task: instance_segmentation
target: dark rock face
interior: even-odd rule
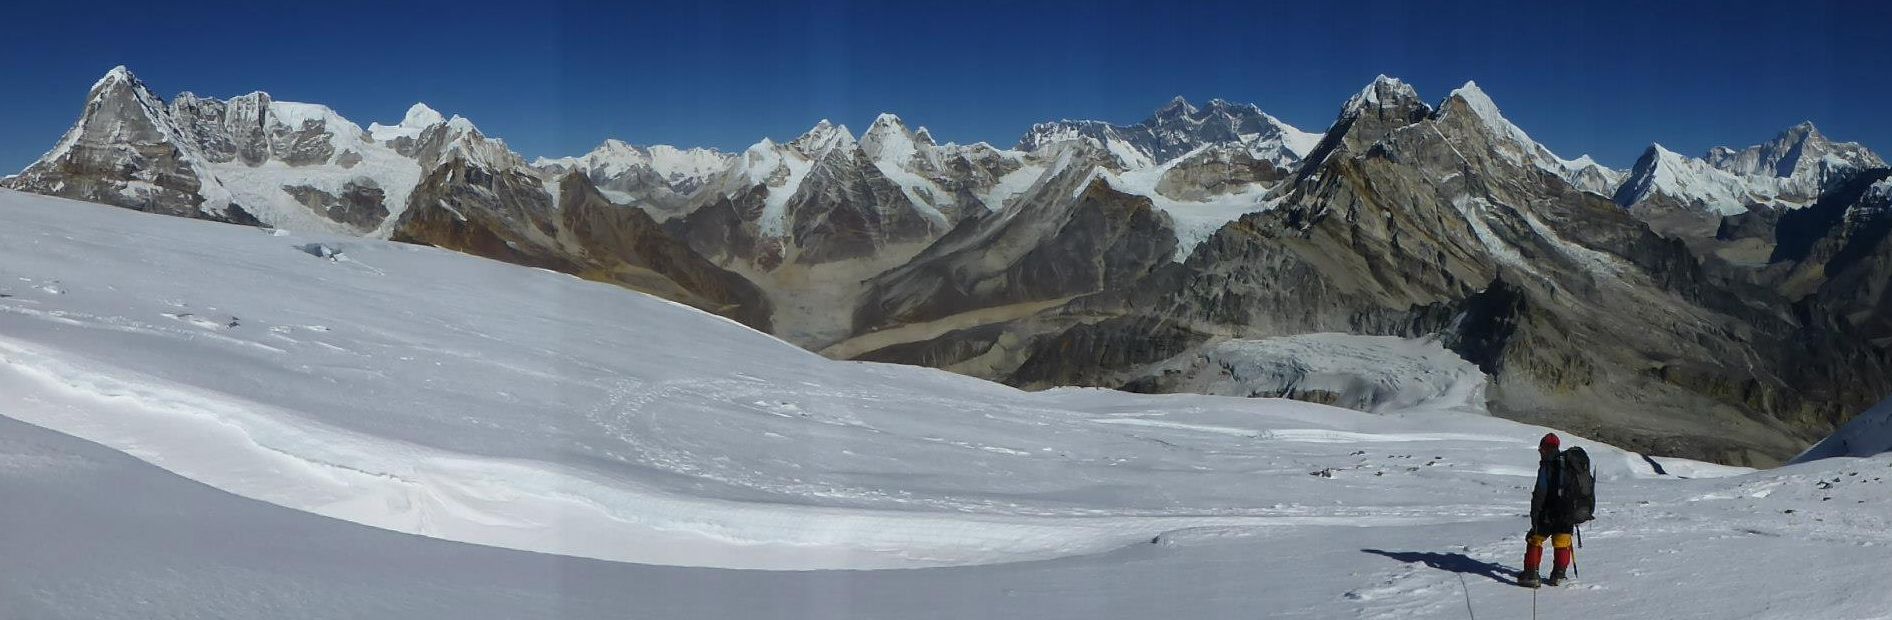
[[[556,250],[556,215],[549,195],[543,192],[538,179],[513,171],[496,174],[463,159],[455,159],[437,168],[418,185],[391,238],[395,241],[429,245],[507,262],[577,274],[583,271],[580,265]]]
[[[560,182],[562,237],[573,241],[594,273],[637,289],[650,291],[724,315],[764,332],[770,328],[770,306],[761,290],[748,281],[713,264],[664,231],[650,215],[639,209],[610,203],[583,176],[569,175]],[[675,292],[663,290],[665,282],[677,288]]]
[[[917,342],[902,343],[867,352],[852,358],[862,361],[911,364],[939,368],[945,368],[988,353],[1006,333],[1005,326],[983,326],[976,328],[952,331],[938,338]]]
[[[665,223],[666,229],[674,236],[685,241],[694,251],[720,264],[739,262],[754,264],[765,270],[776,268],[782,261],[782,249],[780,244],[760,236],[752,223],[760,217],[767,188],[758,186],[743,194],[733,197],[725,197],[695,210],[685,217],[673,219]]]
[[[1814,206],[1781,215],[1776,234],[1779,240],[1772,257],[1773,265],[1785,270],[1776,285],[1785,294],[1801,302],[1798,310],[1812,323],[1830,327],[1829,332],[1857,334],[1882,351],[1892,349],[1892,168],[1864,171],[1824,195]]]
[[[1063,385],[1081,385],[1094,381],[1095,369],[1075,367],[1066,361],[1071,358],[1084,359],[1103,369],[1125,369],[1176,356],[1207,340],[1208,335],[1156,318],[1145,316],[1128,316],[1077,325],[1037,342],[1028,358],[1007,378],[1007,382],[1018,386],[1039,389]]]
[[[1875,185],[1892,176],[1892,169],[1876,169],[1859,173],[1822,197],[1811,207],[1785,213],[1777,217],[1776,236],[1778,240],[1771,262],[1817,260],[1823,264],[1835,259],[1848,247],[1867,247],[1884,237],[1884,231],[1877,229],[1886,218],[1883,203],[1887,197],[1870,195]]]
[[[795,262],[811,264],[869,256],[884,246],[924,240],[936,235],[935,223],[920,214],[902,191],[877,170],[857,146],[832,148],[819,158],[796,194],[789,199],[788,208],[791,241],[798,249]]]
[[[344,192],[339,196],[316,188],[304,186],[285,186],[281,188],[311,210],[339,223],[348,225],[359,233],[365,233],[372,230],[388,217],[389,213],[385,203],[385,192],[371,179],[364,178],[344,184]]]
[[[1160,179],[1155,189],[1158,193],[1181,200],[1202,201],[1212,196],[1242,191],[1252,186],[1268,187],[1285,179],[1289,172],[1269,161],[1257,158],[1244,149],[1224,148],[1210,148],[1177,162]]]
[[[1722,217],[1714,236],[1717,241],[1737,241],[1745,239],[1755,239],[1770,247],[1776,243],[1776,229],[1785,211],[1777,209],[1768,208],[1754,210],[1738,215]]]
[[[1655,195],[1636,202],[1629,211],[1661,235],[1691,239],[1707,238],[1718,232],[1721,218],[1718,214],[1665,195]],[[1760,210],[1768,207],[1750,204],[1751,209]]]
[[[431,245],[513,263],[544,268],[622,285],[727,316],[763,331],[770,329],[770,307],[762,292],[747,280],[714,265],[665,232],[646,212],[608,202],[582,175],[570,174],[559,183],[558,205],[538,177],[522,167],[493,172],[462,157],[450,157],[420,184],[391,239],[398,241]]]

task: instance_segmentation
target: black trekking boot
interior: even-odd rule
[[[1531,588],[1539,588],[1541,580],[1538,571],[1534,570],[1525,570],[1519,574],[1517,583],[1521,586]]]
[[[1553,569],[1548,578],[1543,581],[1543,585],[1551,586],[1555,587],[1563,584],[1566,580],[1565,570],[1560,567]]]

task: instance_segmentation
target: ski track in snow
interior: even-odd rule
[[[298,511],[453,542],[654,565],[786,570],[821,580],[819,569],[956,569],[864,572],[850,601],[873,615],[1108,617],[1228,615],[1215,593],[1240,579],[1245,610],[1317,617],[1459,617],[1469,604],[1483,617],[1528,614],[1529,597],[1502,580],[1517,568],[1538,428],[1459,411],[1400,410],[1371,414],[1291,401],[1193,396],[1149,396],[1070,387],[1031,394],[930,369],[829,361],[715,316],[579,279],[400,244],[259,232],[0,191],[0,384],[0,415],[89,440],[216,489]],[[1832,459],[1761,472],[1632,454],[1565,434],[1592,451],[1605,492],[1602,518],[1589,526],[1577,584],[1539,595],[1594,617],[1876,617],[1892,602],[1873,582],[1885,569],[1892,456]],[[0,444],[0,485],[96,466],[91,459]],[[654,616],[700,616],[747,599],[686,588],[651,592],[622,585],[583,595],[597,601],[637,595],[671,602]],[[1164,613],[1079,583],[1151,584],[1189,596],[1164,600]],[[831,617],[833,610],[761,606],[737,615]],[[1038,584],[1020,599],[997,593],[983,574]],[[0,609],[29,610],[49,599],[9,596]],[[348,262],[317,257],[310,245],[344,249]],[[1111,601],[1109,611],[1077,604],[1087,596]]]

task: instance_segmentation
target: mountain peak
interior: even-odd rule
[[[1817,192],[1817,187],[1826,181],[1821,180],[1847,169],[1884,167],[1884,161],[1864,146],[1848,142],[1834,142],[1824,135],[1809,121],[1803,121],[1782,131],[1768,142],[1738,150],[1724,147],[1712,148],[1705,156],[1705,161],[1711,166],[1742,176],[1768,176],[1783,179],[1799,179],[1791,182],[1805,187],[1789,188],[1798,193]]]
[[[1220,98],[1213,98],[1204,105],[1203,110],[1213,114],[1236,115],[1248,114],[1265,115],[1258,105],[1251,103],[1239,103]]]
[[[631,151],[636,151],[635,147],[621,140],[614,138],[607,138],[597,147],[591,152],[596,153],[619,153]]]
[[[482,139],[486,138],[469,119],[456,114],[449,119],[444,123],[448,128],[462,133],[471,134]]]
[[[896,115],[889,113],[882,113],[876,117],[872,125],[860,138],[861,149],[871,158],[878,160],[891,148],[901,152],[900,157],[910,155],[914,145],[921,142],[919,135],[914,132]],[[925,142],[931,146],[930,136]]]
[[[880,113],[860,139],[864,142],[874,142],[885,141],[894,136],[911,136],[913,132],[900,117],[890,113]]]
[[[1182,96],[1178,95],[1156,111],[1156,116],[1192,115],[1196,113],[1197,109],[1192,105]]]
[[[844,125],[838,125],[825,118],[817,122],[815,126],[793,141],[792,145],[811,155],[827,150],[835,146],[853,143],[853,136]]]
[[[1468,100],[1477,99],[1481,99],[1485,101],[1490,101],[1489,96],[1476,84],[1475,80],[1469,80],[1461,86],[1450,93],[1449,96],[1459,96]]]
[[[121,85],[125,88],[125,92],[152,105],[162,104],[156,95],[150,92],[147,86],[124,65],[119,65],[114,67],[95,82],[90,91],[95,96],[108,89],[115,89]]]
[[[121,64],[116,66],[111,69],[94,84],[93,90],[112,82],[117,82],[138,83],[136,76],[126,66]]]
[[[1659,143],[1652,142],[1645,150],[1639,160],[1648,160],[1653,164],[1667,163],[1672,164],[1687,160],[1687,157],[1676,152],[1668,149]]]
[[[1455,99],[1462,101],[1475,113],[1488,122],[1493,124],[1506,122],[1494,101],[1473,81],[1467,81],[1464,85],[1448,94],[1448,101]]]
[[[426,104],[417,102],[408,108],[400,122],[392,127],[378,123],[371,123],[368,128],[371,137],[378,142],[386,142],[402,138],[418,139],[423,131],[431,127],[446,123],[447,119]],[[267,101],[267,94],[259,92],[249,95]]]
[[[1381,74],[1350,99],[1343,107],[1343,114],[1355,114],[1369,107],[1379,109],[1398,106],[1404,102],[1418,101],[1418,94],[1412,86],[1398,79]]]
[[[1473,81],[1467,81],[1464,85],[1452,91],[1439,108],[1447,113],[1453,109],[1452,102],[1460,102],[1486,126],[1498,134],[1526,146],[1535,143],[1523,131],[1505,117],[1488,94]]]
[[[417,102],[407,110],[399,126],[414,129],[422,129],[435,124],[446,122],[445,116],[423,103]]]

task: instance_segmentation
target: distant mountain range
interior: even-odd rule
[[[1640,451],[1759,465],[1782,462],[1892,392],[1892,171],[1866,146],[1831,140],[1805,122],[1760,145],[1687,157],[1653,144],[1629,171],[1557,156],[1517,126],[1472,82],[1430,105],[1405,83],[1382,76],[1345,102],[1325,133],[1302,132],[1253,106],[1216,100],[1199,107],[1178,98],[1137,124],[1066,120],[1033,125],[1013,148],[944,143],[888,113],[859,135],[824,120],[788,144],[765,139],[739,153],[607,141],[589,154],[528,162],[469,121],[416,104],[398,124],[359,126],[321,105],[278,101],[262,92],[221,100],[183,93],[165,102],[122,66],[93,85],[78,122],[39,160],[0,186],[177,216],[417,242],[614,283],[709,310],[834,357],[928,365],[1028,387],[1076,384],[1165,392],[1204,384],[1230,342],[1326,331],[1436,339],[1490,376],[1490,408],[1498,415],[1553,424]],[[1288,383],[1255,394],[1349,403],[1356,399]]]

